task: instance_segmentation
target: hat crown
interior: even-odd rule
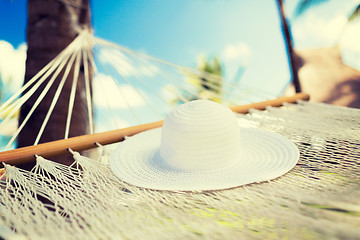
[[[234,113],[227,107],[217,103],[207,100],[196,100],[181,105],[168,114],[164,121],[162,132],[160,151],[160,155],[168,164],[174,168],[182,170],[209,170],[222,168],[228,166],[237,159],[240,140],[240,129]]]

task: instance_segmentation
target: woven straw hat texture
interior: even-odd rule
[[[295,166],[299,157],[298,149],[290,140],[278,134],[261,130],[241,128],[234,114],[225,106],[206,100],[197,100],[179,106],[166,117],[163,127],[140,133],[126,140],[113,152],[110,162],[110,167],[117,176],[124,181],[139,187],[162,190],[181,190],[186,191],[215,190],[231,188],[256,182],[267,181],[283,175]]]

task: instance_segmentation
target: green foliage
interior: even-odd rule
[[[299,16],[309,9],[310,8],[315,5],[318,5],[325,2],[327,2],[330,0],[300,0],[298,3],[294,13],[294,16],[295,18]],[[344,31],[350,22],[354,21],[356,19],[360,16],[360,4],[359,4],[355,6],[353,11],[351,11],[347,19],[347,22],[343,28],[341,32],[341,34],[339,34],[340,38],[338,39],[336,44],[338,45],[344,32]]]
[[[321,4],[325,2],[327,2],[330,0],[300,0],[297,5],[294,13],[294,17],[297,17],[301,15],[306,11],[313,6]]]
[[[223,75],[222,65],[220,61],[217,57],[214,57],[210,60],[204,57],[199,59],[197,68],[200,72],[188,72],[184,74],[187,76],[186,82],[188,82],[191,88],[195,89],[197,94],[195,95],[189,92],[183,91],[179,94],[183,96],[174,100],[173,103],[178,104],[184,103],[184,98],[188,101],[199,99],[208,99],[217,102],[221,102],[221,96],[223,93],[223,84],[222,73]]]
[[[360,16],[360,4],[359,4],[350,15],[348,19],[349,22],[353,21],[358,17]]]
[[[210,60],[208,60],[204,57],[203,57],[199,60],[197,69],[201,71],[203,73],[208,73],[210,74],[205,74],[201,77],[202,74],[199,76],[194,75],[189,77],[187,81],[196,86],[199,90],[200,95],[202,94],[201,93],[206,91],[214,93],[218,95],[222,93],[222,78],[218,78],[214,76],[222,76],[222,67],[220,62],[218,58],[216,57]]]
[[[300,0],[297,5],[294,13],[294,17],[298,17],[301,15],[313,6],[322,4],[322,3],[330,1],[328,0]],[[348,18],[348,22],[350,22],[360,16],[360,4],[358,5],[357,5],[351,13]]]

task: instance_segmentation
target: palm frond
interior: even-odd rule
[[[360,16],[360,3],[354,10],[351,14],[348,19],[348,22],[350,22],[354,20],[358,17]]]
[[[300,0],[297,5],[294,13],[294,17],[297,17],[301,15],[311,7],[317,5],[321,4],[330,0]]]

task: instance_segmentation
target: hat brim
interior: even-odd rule
[[[299,152],[297,147],[288,139],[278,134],[262,130],[246,128],[239,128],[243,140],[239,148],[241,149],[237,160],[230,166],[226,166],[220,169],[201,171],[194,171],[174,169],[165,162],[160,156],[161,128],[157,128],[134,135],[123,142],[115,149],[110,158],[110,167],[117,177],[130,184],[143,188],[160,190],[187,191],[218,190],[232,188],[252,183],[266,181],[276,178],[286,173],[295,166],[299,158]]]

